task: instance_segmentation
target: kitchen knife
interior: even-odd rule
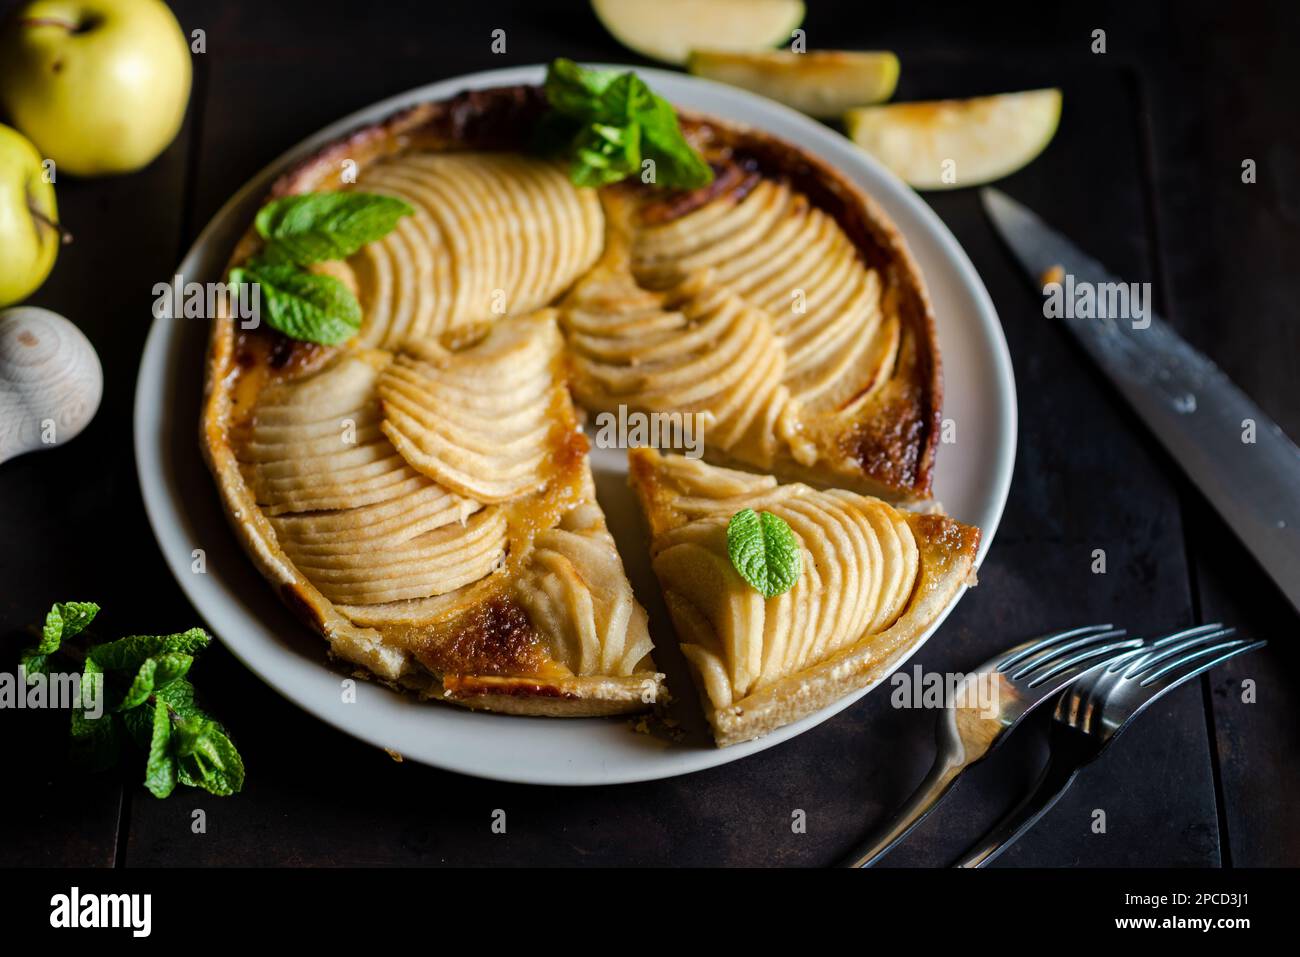
[[[1296,608],[1300,611],[1300,451],[1278,426],[1218,368],[1155,315],[1148,298],[1141,316],[1133,316],[1133,299],[1125,294],[1132,288],[1048,226],[1033,213],[994,188],[980,191],[984,208],[994,225],[1039,290],[1051,281],[1063,284],[1052,292],[1064,322]],[[1128,316],[1096,315],[1126,310],[1111,308],[1129,302]]]

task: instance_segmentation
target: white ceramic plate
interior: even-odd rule
[[[323,641],[292,618],[251,564],[226,526],[215,489],[200,457],[196,438],[207,323],[194,320],[156,320],[149,335],[139,373],[134,414],[137,467],[147,513],[168,565],[209,627],[244,664],[297,705],[358,738],[421,762],[466,774],[517,782],[570,785],[612,784],[669,777],[727,763],[789,740],[846,708],[870,688],[758,740],[725,749],[712,747],[658,595],[636,506],[626,485],[624,453],[596,448],[592,456],[599,497],[639,598],[650,612],[658,665],[667,673],[687,739],[673,743],[629,730],[627,719],[554,719],[499,716],[417,701],[377,685],[359,683],[354,704],[342,701],[339,672],[326,661]],[[797,112],[738,89],[672,72],[637,69],[656,91],[683,107],[765,129],[825,158],[877,199],[901,230],[923,271],[934,305],[945,372],[945,407],[961,411],[962,442],[940,448],[934,490],[951,515],[983,529],[979,557],[982,561],[1000,520],[1011,478],[1016,432],[1015,390],[1006,342],[989,296],[965,254],[939,219],[913,192],[843,137]],[[187,282],[217,280],[231,250],[275,176],[288,165],[350,129],[418,101],[444,99],[468,88],[541,82],[543,66],[488,71],[422,87],[369,107],[330,126],[272,164],[231,199],[204,230],[178,270]],[[203,551],[202,573],[196,571],[197,548]]]

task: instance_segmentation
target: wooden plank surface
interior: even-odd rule
[[[1300,33],[1300,11],[1293,5],[1256,5],[1242,11],[1216,7],[1171,22],[1173,45],[1203,43],[1212,73],[1183,58],[1169,57],[1150,88],[1153,137],[1161,146],[1156,165],[1158,223],[1170,285],[1169,318],[1188,339],[1209,354],[1294,439],[1300,436],[1300,328],[1294,317],[1300,285],[1295,266],[1300,250],[1300,193],[1294,176],[1300,156],[1300,126],[1275,118],[1295,114],[1292,91],[1300,87],[1300,64],[1288,39]],[[1237,866],[1296,866],[1300,861],[1300,815],[1295,812],[1295,796],[1300,793],[1300,725],[1295,716],[1295,677],[1300,671],[1300,658],[1294,638],[1300,627],[1299,617],[1199,494],[1182,484],[1197,603],[1201,620],[1235,623],[1244,635],[1272,641],[1265,651],[1232,662],[1203,679],[1205,700],[1215,734],[1214,756],[1220,781],[1225,861]],[[1243,183],[1243,161],[1255,161],[1256,182]],[[1195,113],[1181,107],[1190,92],[1206,105]],[[1248,69],[1227,69],[1227,64],[1250,64]]]
[[[37,725],[3,721],[42,770],[6,792],[0,862],[124,864],[826,864],[905,796],[928,766],[933,715],[893,708],[884,690],[789,744],[718,769],[671,781],[606,788],[550,789],[477,781],[394,760],[306,716],[215,646],[198,666],[196,681],[237,738],[251,770],[245,793],[227,801],[189,793],[159,803],[136,785],[134,772],[84,782],[66,772]],[[184,27],[208,31],[186,133],[159,163],[133,178],[60,186],[64,214],[96,241],[67,252],[37,301],[79,319],[110,369],[109,396],[92,430],[68,448],[0,467],[0,571],[11,584],[0,598],[0,636],[35,620],[52,599],[102,596],[112,630],[180,628],[196,621],[144,529],[130,451],[130,399],[153,283],[168,277],[184,246],[235,189],[285,148],[349,111],[419,84],[480,69],[543,61],[555,55],[632,63],[580,4],[473,3],[451,18],[432,4],[386,4],[383,17],[358,4],[208,4],[174,3]],[[1130,278],[1153,280],[1176,325],[1215,356],[1296,435],[1294,331],[1276,301],[1300,290],[1282,266],[1295,260],[1295,186],[1279,174],[1252,204],[1215,208],[1237,232],[1200,230],[1194,199],[1232,152],[1185,164],[1203,144],[1194,127],[1207,109],[1230,132],[1237,112],[1212,91],[1188,86],[1165,42],[1191,49],[1207,23],[1189,17],[1180,36],[1166,36],[1159,14],[1123,9],[1046,14],[1035,24],[971,9],[929,19],[912,10],[816,2],[806,25],[810,45],[897,49],[904,61],[900,100],[1063,84],[1067,108],[1058,138],[1040,160],[1001,185]],[[1201,513],[1172,465],[1061,329],[1052,325],[985,220],[972,191],[927,196],[967,251],[998,305],[1015,363],[1022,425],[1012,498],[979,584],[915,661],[928,671],[965,671],[1008,644],[1049,629],[1109,619],[1150,631],[1230,612],[1260,631],[1297,622],[1248,572],[1214,518]],[[1276,823],[1298,791],[1288,658],[1269,655],[1207,683],[1182,690],[1149,715],[1003,861],[1020,865],[1215,865],[1222,855],[1235,863],[1300,863],[1295,821]],[[1040,742],[1029,734],[986,762],[888,863],[947,865],[1034,775]],[[1218,73],[1250,57],[1267,39],[1225,21],[1239,44],[1212,43]],[[1251,305],[1233,320],[1279,348],[1254,349],[1221,321],[1239,294]],[[1278,149],[1265,124],[1286,110],[1278,90],[1251,127],[1263,153]],[[1234,693],[1245,675],[1258,678],[1260,704],[1239,706]],[[1253,257],[1234,257],[1232,238],[1264,228]],[[1087,41],[1094,25],[1107,27],[1112,54],[1090,56]],[[112,522],[113,534],[67,542],[93,521]],[[507,54],[489,51],[494,28],[507,30]],[[507,834],[490,832],[494,810],[507,811]],[[1107,574],[1091,572],[1095,548],[1106,550]],[[207,833],[192,832],[193,811],[206,812]],[[1091,830],[1095,810],[1106,811],[1106,834]],[[795,812],[807,814],[807,833],[791,829]],[[1243,90],[1259,91],[1261,79],[1241,76]],[[1279,155],[1294,158],[1294,131]],[[1211,275],[1215,299],[1200,292]]]

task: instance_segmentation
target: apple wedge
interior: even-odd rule
[[[707,44],[728,51],[752,51],[765,49],[790,40],[792,31],[802,23],[805,13],[804,0],[646,0],[592,0],[593,10],[608,31],[623,45],[646,57],[678,65],[685,63],[690,49]]]
[[[967,99],[904,103],[851,109],[844,115],[848,136],[916,189],[948,189],[978,185],[1006,176],[1030,162],[1048,145],[1058,126],[1062,100],[1060,89],[1046,89]]]
[[[899,75],[899,60],[892,52],[824,51],[797,53],[785,49],[759,52],[739,52],[715,49],[692,50],[688,60],[688,69],[693,74],[750,90],[818,118],[837,118],[851,108],[883,102],[893,94]]]

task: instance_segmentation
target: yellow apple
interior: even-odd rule
[[[675,64],[685,64],[691,48],[707,46],[729,51],[759,50],[792,41],[792,31],[802,23],[806,12],[803,0],[643,0],[591,0],[594,13],[615,39],[630,49],[647,57]]]
[[[87,176],[131,172],[148,164],[170,144],[181,126],[189,96],[192,68],[187,40],[171,10],[159,0],[34,0],[16,8],[0,36],[0,102],[14,123],[36,143],[44,155],[54,160],[58,171]]]
[[[849,137],[916,189],[947,189],[984,184],[1017,171],[1043,151],[1056,133],[1062,109],[1062,91],[1052,88],[956,100],[910,102],[853,108],[844,115]]]
[[[41,285],[53,267],[61,240],[61,233],[58,227],[54,187],[44,174],[43,160],[33,144],[17,131],[0,124],[0,250],[0,308],[24,299]]]

